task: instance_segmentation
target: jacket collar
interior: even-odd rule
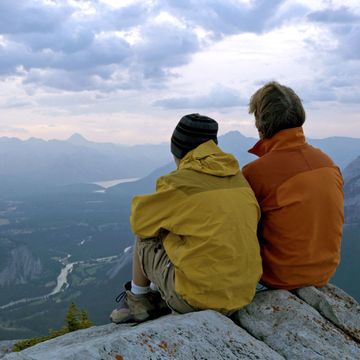
[[[239,172],[239,164],[233,155],[225,153],[217,146],[213,140],[209,140],[188,153],[180,162],[178,169],[189,169],[208,174],[221,177],[234,175]]]
[[[217,153],[221,153],[221,149],[217,146],[213,140],[210,140],[204,143],[203,143],[191,151],[187,153],[183,159],[182,158],[181,162],[186,162],[190,159],[201,159],[206,157]]]
[[[273,137],[260,140],[251,148],[248,152],[260,157],[272,151],[300,147],[306,144],[305,138],[302,127],[296,127],[298,128],[293,128],[282,130],[275,134]]]

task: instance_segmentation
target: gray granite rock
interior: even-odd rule
[[[210,310],[183,315],[172,315],[137,325],[118,325],[110,324],[77,331],[37,345],[18,353],[12,353],[4,356],[1,360],[79,360],[184,359],[188,360],[235,359],[321,359],[332,360],[360,359],[359,322],[359,305],[348,295],[331,284],[321,289],[311,287],[297,290],[294,294],[284,290],[271,290],[258,293],[250,305],[235,314],[234,318],[240,326],[218,313]]]
[[[275,290],[273,291],[265,291],[257,295],[251,304],[237,313],[236,317],[241,327],[245,328],[248,332],[258,339],[261,340],[287,359],[332,359],[336,360],[355,359],[360,359],[360,345],[330,322],[322,317],[316,310],[294,295],[287,291],[283,290]]]
[[[13,345],[18,341],[16,340],[2,340],[4,341],[0,341],[0,360],[4,356],[12,351]]]
[[[42,343],[18,353],[13,353],[5,356],[2,360],[90,360],[101,359],[105,360],[174,359],[182,359],[186,360],[197,359],[230,359],[284,359],[262,342],[254,338],[223,315],[210,310],[183,315],[171,315],[152,321],[135,326],[125,325],[115,325],[111,324],[82,330]]]
[[[353,298],[343,291],[335,286],[330,284],[322,288],[308,287],[296,290],[296,294],[308,304],[320,312],[322,316],[323,316],[345,332],[360,342],[360,305]]]

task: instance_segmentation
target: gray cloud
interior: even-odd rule
[[[15,109],[28,107],[33,105],[33,103],[27,100],[20,98],[14,97],[16,98],[12,98],[8,101],[1,105],[0,106],[1,108],[10,109]]]
[[[87,90],[112,91],[119,89],[128,89],[141,87],[144,80],[148,79],[165,80],[172,68],[188,63],[193,52],[197,51],[199,45],[196,35],[187,29],[183,29],[168,25],[151,25],[143,28],[143,36],[141,41],[133,46],[124,40],[115,36],[104,39],[95,39],[89,47],[80,50],[72,54],[58,53],[44,50],[37,54],[23,52],[23,65],[26,69],[25,84],[36,84],[66,90],[78,91]],[[35,63],[34,58],[43,66],[39,67],[31,66]],[[13,59],[16,55],[18,51],[13,51]]]
[[[271,2],[264,0],[255,0],[249,5],[233,0],[225,2],[210,0],[193,1],[189,0],[154,1],[151,6],[147,2],[134,4],[117,9],[111,8],[95,0],[89,2],[96,11],[89,15],[80,14],[78,8],[67,1],[57,2],[45,2],[40,0],[18,1],[3,0],[0,4],[0,35],[4,36],[5,42],[0,44],[0,77],[19,75],[26,86],[45,86],[62,90],[79,91],[87,90],[112,91],[119,89],[141,88],[147,84],[152,87],[163,87],[169,77],[174,76],[173,69],[190,62],[193,54],[201,50],[202,46],[196,34],[195,28],[199,26],[211,32],[208,43],[227,35],[246,31],[258,33],[265,31],[271,19],[285,0],[275,0]],[[185,26],[168,23],[154,23],[153,19],[164,9],[180,20]],[[140,33],[141,41],[132,43],[117,36],[115,31],[129,31],[135,29]]]
[[[74,9],[65,2],[45,3],[41,1],[31,0],[24,1],[2,0],[0,3],[0,33],[5,34],[9,34],[35,32],[50,32],[55,31],[57,27],[73,13]]]
[[[167,109],[194,109],[217,108],[219,109],[238,106],[247,105],[247,101],[240,96],[240,92],[238,90],[218,85],[211,90],[209,94],[205,95],[201,95],[189,97],[184,97],[170,98],[159,100],[153,103],[153,105]]]
[[[349,104],[359,104],[360,102],[360,89],[358,88],[357,87],[356,91],[350,91],[343,95],[342,94],[338,96],[338,100],[341,102]]]
[[[5,42],[0,43],[0,76],[6,77],[16,75],[22,77],[24,84],[30,86],[31,84],[75,91],[90,90],[96,89],[109,91],[124,87],[126,80],[118,75],[119,71],[129,66],[134,60],[134,53],[129,43],[112,32],[118,30],[126,30],[135,25],[139,25],[145,17],[147,10],[145,6],[136,6],[132,5],[118,10],[113,10],[96,1],[92,2],[96,9],[96,13],[88,16],[77,14],[75,8],[65,1],[50,5],[40,1],[17,2],[5,0],[0,5],[0,35],[2,34]]]
[[[136,54],[136,59],[143,71],[145,78],[162,77],[167,69],[183,65],[188,63],[192,54],[198,51],[200,46],[197,37],[193,31],[188,28],[179,28],[166,24],[160,25],[152,25],[144,27],[142,31],[142,39],[141,43],[134,46],[134,50]]]
[[[103,21],[99,21],[100,28],[96,29],[101,31],[114,29],[121,30],[126,30],[130,29],[135,26],[139,26],[146,23],[148,19],[152,17],[156,12],[155,8],[150,6],[145,0],[143,3],[138,2],[134,4],[118,9],[111,9],[103,5],[98,7],[98,12]]]
[[[235,0],[224,1],[214,0],[157,0],[150,2],[139,2],[116,10],[96,0],[86,2],[95,8],[93,13],[83,15],[76,6],[66,0],[60,1],[29,0],[25,1],[1,0],[0,5],[0,33],[5,41],[0,41],[0,77],[19,76],[27,88],[47,87],[61,90],[76,91],[96,90],[104,93],[121,89],[164,88],[168,79],[175,75],[175,69],[190,62],[193,54],[203,50],[205,45],[213,43],[228,35],[250,32],[259,34],[271,30],[292,19],[306,16],[309,10],[305,7],[285,0],[256,0],[246,3]],[[334,34],[339,41],[339,47],[336,51],[345,59],[360,59],[360,32],[357,23],[359,16],[344,7],[339,9],[328,9],[310,13],[307,17],[308,21],[319,23],[333,28]],[[158,100],[157,105],[165,107],[191,107],[191,100],[184,98]],[[162,11],[166,11],[179,20],[182,26],[171,23],[158,23],[153,20]],[[135,42],[119,37],[116,32],[136,31],[141,39]],[[230,92],[228,103],[223,98],[218,106],[237,106],[240,100]],[[196,34],[198,27],[210,32],[204,41],[200,41]],[[206,104],[206,97],[197,97],[197,104]]]
[[[24,134],[29,133],[27,132],[29,131],[24,128],[12,126],[4,125],[0,124],[1,132],[4,133],[15,133]]]
[[[360,20],[360,16],[356,14],[350,9],[346,7],[342,7],[338,9],[326,9],[319,11],[312,12],[308,14],[308,19],[313,22],[328,23],[334,24],[351,23],[357,22]]]
[[[308,44],[312,52],[316,53],[316,62],[322,61],[322,66],[319,70],[318,79],[314,79],[314,84],[306,95],[308,100],[323,101],[336,101],[342,103],[354,103],[359,102],[360,95],[360,16],[351,9],[346,7],[342,7],[337,9],[329,8],[323,10],[310,13],[307,17],[308,20],[317,23],[332,34],[330,50],[328,44],[323,44],[318,42],[312,43],[311,40]]]
[[[48,32],[32,32],[8,35],[8,39],[18,43],[23,43],[30,47],[32,51],[36,53],[45,49],[50,49],[55,52],[61,52],[65,54],[72,54],[87,48],[93,44],[95,33],[83,26],[78,26],[74,27],[66,22],[56,29],[56,31]]]
[[[310,13],[307,17],[309,21],[320,23],[332,32],[334,36],[333,41],[339,44],[337,48],[331,51],[327,51],[330,55],[347,60],[356,59],[360,59],[360,15],[349,8],[345,7],[340,7],[342,8],[334,9],[330,8]],[[314,48],[316,48],[319,52],[319,44],[315,44]]]
[[[249,32],[260,33],[266,30],[270,21],[285,1],[286,0],[275,0],[271,1],[265,0],[254,0],[249,5],[235,0],[222,1],[208,0],[168,0],[163,2],[166,9],[194,25],[203,27],[205,29],[213,32],[215,37],[221,37],[225,35],[236,34],[242,32]]]
[[[306,84],[305,86],[299,87],[299,91],[298,93],[303,101],[306,103],[317,102],[330,102],[339,100],[337,98],[335,89],[331,87],[320,84],[316,87],[311,84]]]
[[[327,73],[325,73],[326,77],[328,78],[327,83],[327,87],[333,90],[336,95],[337,101],[344,103],[360,103],[360,76],[359,61],[350,61],[346,62],[336,61],[333,66],[327,68]]]
[[[118,90],[128,90],[136,88],[139,89],[141,86],[138,79],[132,77],[132,74],[127,72],[118,76],[115,73],[111,66],[106,66],[102,68],[97,66],[95,74],[94,69],[86,70],[68,71],[61,69],[53,69],[49,70],[39,69],[32,69],[28,72],[26,77],[23,81],[25,85],[33,85],[42,86],[50,88],[54,88],[66,91],[89,91],[110,92]]]
[[[359,66],[355,63],[344,64],[337,59],[331,66],[324,67],[319,76],[300,84],[292,84],[303,100],[308,103],[315,102],[328,102],[351,103],[360,103],[360,79]]]
[[[310,10],[307,6],[291,1],[287,1],[280,6],[278,11],[272,14],[267,21],[267,28],[275,28],[280,25],[290,23],[294,23],[294,21],[300,21],[304,18],[309,14]]]
[[[334,32],[337,34],[339,46],[338,45],[337,53],[344,59],[356,60],[360,60],[360,20],[357,25],[346,27],[345,26]]]

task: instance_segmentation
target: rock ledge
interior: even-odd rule
[[[77,331],[37,345],[24,351],[5,355],[1,360],[85,360],[96,359],[100,360],[163,359],[285,359],[360,359],[360,306],[354,299],[333,285],[329,285],[321,289],[311,287],[300,289],[294,293],[282,290],[265,291],[257,295],[252,303],[237,313],[234,318],[235,322],[216,312],[209,310],[183,315],[171,315],[152,321],[137,325],[118,325],[110,324]]]

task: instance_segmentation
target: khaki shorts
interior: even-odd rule
[[[139,239],[136,241],[137,247],[137,251],[139,256],[142,269],[146,277],[158,287],[161,295],[171,309],[179,313],[186,313],[196,311],[196,309],[190,306],[175,290],[175,272],[174,267],[164,249],[161,238],[160,236],[155,238]]]

